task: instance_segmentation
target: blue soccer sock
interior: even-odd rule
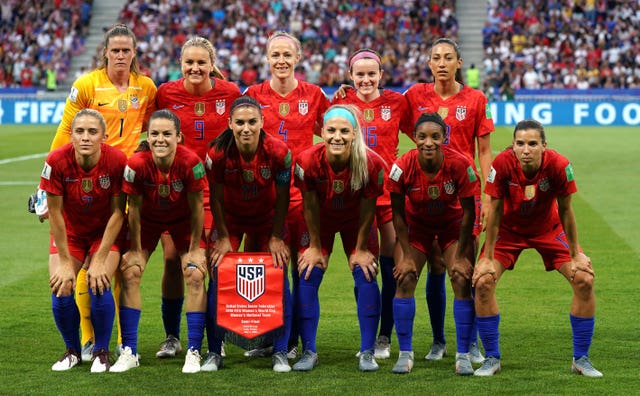
[[[191,349],[199,351],[201,350],[203,338],[204,338],[204,331],[206,319],[206,312],[196,311],[186,313],[188,338],[187,349]]]
[[[577,359],[583,356],[588,356],[589,351],[594,331],[595,323],[595,317],[587,318],[582,318],[570,315],[570,320],[572,329],[573,341],[573,356]]]
[[[122,306],[120,308],[120,321],[123,347],[130,347],[133,355],[137,355],[138,327],[141,314],[141,310]]]
[[[162,297],[162,303],[161,307],[163,324],[167,336],[172,335],[179,339],[180,337],[181,316],[184,298],[171,299]]]
[[[65,343],[67,349],[71,349],[79,353],[81,352],[81,348],[79,331],[80,315],[73,295],[61,297],[57,297],[53,293],[51,297],[52,303],[52,311],[55,323]]]
[[[476,316],[476,320],[481,340],[485,350],[486,358],[491,356],[500,359],[501,356],[499,344],[499,330],[500,314],[484,317]]]
[[[360,327],[361,339],[360,351],[373,350],[376,338],[378,324],[380,317],[380,293],[376,279],[369,281],[366,280],[363,270],[360,266],[355,266],[352,274],[358,291],[357,306],[357,313]]]
[[[299,276],[296,270],[292,269],[291,274],[292,283],[291,286],[291,300],[292,314],[290,331],[288,343],[288,347],[290,348],[298,345],[298,340],[300,336],[298,315],[296,307],[298,306],[298,294]]]
[[[415,297],[405,298],[399,298],[397,297],[393,299],[393,315],[396,328],[396,332],[398,339],[400,351],[412,351],[412,343],[413,327],[416,310]]]
[[[283,335],[279,337],[274,340],[274,348],[273,353],[283,351],[287,352],[289,343],[293,313],[292,300],[290,291],[289,286],[289,282],[288,278],[285,273],[284,282],[285,282],[284,297],[284,321],[285,331]]]
[[[445,273],[439,274],[432,274],[430,271],[427,276],[426,287],[426,298],[430,319],[433,337],[433,341],[438,343],[445,344],[446,342],[444,331],[444,327],[446,306],[446,298]]]
[[[393,269],[395,262],[392,257],[384,256],[380,256],[380,274],[382,279],[381,300],[381,311],[379,335],[388,337],[390,341],[394,323],[393,320],[393,301],[396,290],[396,281],[393,275]]]
[[[208,300],[206,316],[206,329],[208,348],[209,352],[221,353],[223,339],[216,337],[216,317],[217,295],[216,296],[217,288],[217,282],[212,279],[210,279],[207,292],[207,296]]]
[[[468,300],[462,300],[454,299],[453,304],[453,312],[456,330],[457,352],[460,353],[469,353],[469,345],[471,341],[471,330],[472,330],[475,317],[474,301],[470,299]]]
[[[478,330],[477,321],[475,318],[475,307],[474,310],[474,319],[470,335],[470,343],[474,343],[479,346],[479,340],[478,342],[479,335]],[[472,297],[475,301],[475,287],[472,287]]]
[[[95,343],[94,350],[96,351],[102,349],[108,350],[115,317],[115,303],[113,297],[112,291],[110,290],[104,290],[102,295],[97,295],[90,291],[89,292],[91,308],[91,321],[94,331]]]
[[[316,343],[317,332],[320,314],[320,307],[318,293],[319,289],[324,273],[319,267],[313,267],[309,279],[305,281],[304,276],[309,269],[306,270],[304,274],[300,276],[299,290],[299,300],[298,313],[301,337],[303,350],[309,350],[313,352],[317,352]]]

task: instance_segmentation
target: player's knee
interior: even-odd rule
[[[592,274],[585,271],[577,271],[573,278],[573,286],[576,292],[583,294],[589,294],[593,291],[593,287],[594,277]]]
[[[489,272],[484,273],[479,275],[475,284],[475,294],[476,298],[481,299],[487,298],[492,295],[495,291],[496,286],[496,282],[493,273]]]
[[[417,278],[414,272],[409,273],[405,274],[401,278],[402,280],[397,283],[396,288],[399,293],[404,296],[413,295],[415,291],[417,284]]]
[[[205,277],[203,273],[199,270],[190,268],[184,273],[184,278],[186,283],[188,287],[204,287],[204,283]]]
[[[122,273],[122,282],[123,286],[128,287],[141,284],[140,282],[142,275],[142,271],[140,267],[136,265],[134,265],[125,269]]]

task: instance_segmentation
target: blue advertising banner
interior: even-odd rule
[[[640,101],[609,101],[551,100],[549,101],[529,101],[491,102],[490,107],[495,126],[512,126],[521,120],[527,118],[533,118],[546,125],[569,126],[640,126]],[[0,124],[56,124],[60,122],[63,112],[65,101],[62,99],[58,100],[28,99],[0,99]]]

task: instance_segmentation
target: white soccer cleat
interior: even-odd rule
[[[196,373],[201,371],[200,361],[202,359],[198,351],[198,350],[190,348],[187,352],[185,358],[185,362],[182,369],[182,373]]]
[[[68,348],[64,355],[56,362],[52,365],[51,369],[54,371],[65,371],[70,369],[81,363],[81,359],[80,354],[76,351],[69,349]]]
[[[137,354],[133,355],[131,348],[127,346],[125,346],[122,351],[115,364],[110,368],[109,372],[124,372],[130,369],[135,368],[139,366],[139,360]]]
[[[157,358],[171,358],[182,352],[182,347],[179,339],[172,335],[169,335],[161,344],[159,351],[155,354]]]

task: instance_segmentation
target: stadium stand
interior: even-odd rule
[[[54,71],[59,82],[67,78],[71,57],[84,51],[84,40],[91,14],[91,0],[0,0],[0,88],[11,87],[17,88],[46,87],[46,69]]]
[[[592,88],[640,88],[640,2],[633,1],[581,0],[562,1],[506,0],[488,0],[487,20],[483,30],[485,90],[488,97],[507,99],[518,89],[570,88],[586,90]]]

